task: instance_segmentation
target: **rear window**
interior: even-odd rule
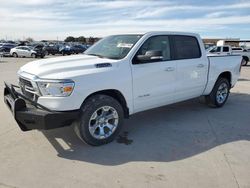
[[[239,51],[242,51],[242,48],[233,48],[231,49],[237,51],[235,50]]]
[[[199,58],[201,57],[201,53],[199,44],[196,38],[191,36],[173,36],[173,40],[175,49],[175,59],[188,59]]]

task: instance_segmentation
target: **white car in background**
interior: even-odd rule
[[[207,50],[207,53],[210,54],[227,55],[241,55],[243,59],[242,64],[244,66],[246,66],[250,60],[250,51],[247,50],[241,47],[232,47],[228,45],[223,45],[225,46],[216,46]]]
[[[35,58],[36,56],[36,54],[37,52],[26,46],[18,46],[16,47],[11,49],[10,54],[14,57],[30,57]]]

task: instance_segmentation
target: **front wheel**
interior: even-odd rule
[[[95,146],[106,144],[112,142],[119,132],[123,123],[124,116],[123,109],[120,103],[115,99],[109,96],[105,95],[94,95],[88,99],[84,104],[81,109],[81,116],[76,123],[75,127],[75,131],[79,138],[88,144]]]
[[[211,93],[207,96],[205,98],[208,105],[214,107],[222,107],[226,102],[228,98],[230,90],[230,85],[228,79],[224,78],[219,78],[215,84],[215,85]]]
[[[17,58],[18,56],[18,54],[14,52],[12,55],[13,57]]]
[[[32,53],[31,56],[32,58],[36,58],[36,54]]]

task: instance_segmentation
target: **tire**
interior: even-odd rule
[[[226,102],[228,98],[230,91],[230,85],[228,79],[224,78],[219,78],[216,82],[213,89],[209,95],[207,96],[205,96],[206,102],[209,106],[218,108],[223,106]]]
[[[36,58],[37,57],[36,54],[32,53],[31,56],[32,58]]]
[[[18,56],[18,54],[14,52],[12,55],[13,57],[17,58]]]
[[[112,142],[120,131],[123,123],[124,115],[123,109],[120,103],[115,99],[109,96],[105,95],[98,95],[93,96],[88,99],[84,103],[81,108],[81,116],[75,124],[74,128],[77,135],[81,140],[90,145],[98,146]]]
[[[248,62],[249,61],[247,57],[243,57],[242,64],[242,66],[247,66]]]

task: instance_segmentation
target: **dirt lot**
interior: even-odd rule
[[[134,187],[138,188],[153,187],[168,187],[213,188],[217,187],[226,188],[234,187],[249,188],[250,182],[250,66],[242,68],[241,77],[235,88],[231,89],[231,94],[227,103],[223,108],[217,109],[209,108],[196,98],[192,100],[137,114],[126,120],[122,134],[128,137],[127,144],[115,142],[101,147],[91,147],[84,144],[76,137],[71,127],[48,131],[37,131],[21,132],[3,101],[3,94],[0,95],[0,115],[1,119],[0,126],[0,187],[13,188],[11,187],[26,188],[74,187]],[[4,58],[0,64],[0,93],[3,93],[3,81],[16,82],[16,73],[19,67],[33,59],[24,59]]]

